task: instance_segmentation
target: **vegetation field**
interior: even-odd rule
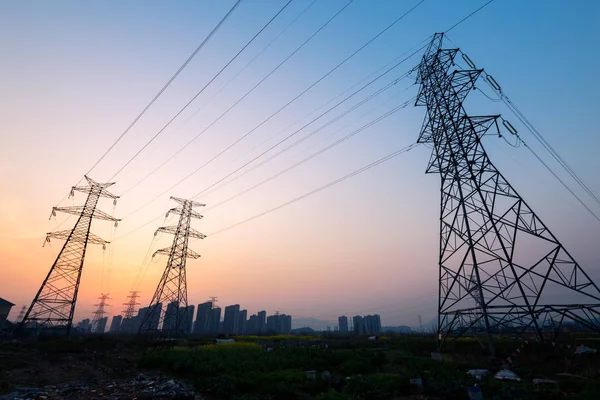
[[[600,347],[600,340],[585,337],[573,338],[567,343],[514,342],[508,339],[498,341],[498,348],[511,354],[512,364],[503,359],[491,360],[485,347],[475,339],[462,339],[447,345],[441,361],[432,358],[431,352],[437,344],[432,337],[410,336],[380,337],[376,339],[345,337],[238,337],[234,344],[211,344],[210,338],[169,341],[141,341],[136,338],[119,338],[104,336],[74,340],[55,339],[25,342],[14,341],[0,342],[0,392],[8,392],[20,386],[52,385],[73,381],[90,381],[105,382],[116,379],[134,379],[141,371],[148,376],[161,376],[181,380],[196,391],[201,399],[272,400],[316,399],[320,400],[379,399],[385,400],[406,399],[468,399],[468,388],[477,384],[485,399],[600,399],[600,353],[574,355],[575,346],[582,344],[594,349]],[[499,381],[493,376],[505,367],[517,374],[521,381]],[[490,373],[479,380],[467,374],[469,369],[487,369]],[[550,379],[555,383],[534,384],[534,379]]]

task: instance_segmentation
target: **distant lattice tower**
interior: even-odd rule
[[[477,69],[471,60],[463,56],[470,68],[464,70],[456,67],[455,59],[460,49],[442,49],[443,34],[435,34],[418,68],[417,82],[421,86],[415,105],[427,107],[426,117],[418,141],[434,145],[427,173],[438,173],[441,178],[438,328],[441,347],[447,338],[480,332],[487,334],[491,353],[495,353],[493,333],[534,334],[541,338],[547,333],[556,337],[564,321],[571,321],[586,329],[600,331],[600,290],[535,213],[490,161],[481,141],[482,136],[492,127],[498,128],[499,115],[469,116],[462,105],[483,70]],[[510,130],[511,125],[503,120],[503,124]]]
[[[159,232],[171,233],[175,236],[171,247],[158,250],[152,255],[161,254],[169,255],[166,267],[145,315],[139,330],[140,333],[146,333],[162,331],[165,335],[174,336],[186,335],[189,331],[188,318],[188,308],[186,270],[186,258],[197,258],[201,256],[188,248],[188,241],[189,237],[202,239],[206,236],[190,227],[191,218],[201,219],[203,217],[192,208],[206,205],[194,201],[171,197],[175,201],[181,206],[169,210],[167,214],[172,213],[181,215],[177,226],[163,227],[159,228],[155,234]]]
[[[102,293],[99,298],[100,302],[94,305],[96,309],[93,313],[93,317],[91,323],[91,331],[96,332],[98,328],[99,321],[106,315],[105,307],[109,307],[111,306],[105,302],[110,299],[109,294]]]
[[[75,191],[88,193],[84,206],[62,207],[54,207],[51,216],[55,216],[57,211],[72,214],[78,217],[72,230],[53,232],[47,234],[46,241],[50,242],[50,238],[65,239],[66,241],[26,313],[20,326],[21,332],[24,328],[51,329],[60,331],[69,336],[71,331],[73,316],[75,308],[85,256],[88,244],[100,244],[105,246],[108,242],[91,233],[90,229],[93,218],[115,222],[115,226],[120,219],[115,218],[95,208],[101,197],[110,198],[116,203],[118,196],[114,195],[106,189],[115,183],[99,183],[86,176],[88,186],[73,186],[69,197],[73,196]]]
[[[121,304],[126,306],[126,309],[122,311],[123,317],[124,318],[133,318],[135,313],[135,307],[141,304],[136,301],[139,296],[139,294],[138,296],[139,291],[130,291],[130,295],[126,297],[130,300],[128,302]]]

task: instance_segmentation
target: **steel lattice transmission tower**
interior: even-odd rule
[[[136,301],[138,297],[139,299],[139,294],[138,296],[139,291],[130,291],[130,295],[126,297],[130,300],[126,303],[121,304],[127,306],[125,310],[122,311],[123,317],[124,318],[133,318],[135,313],[135,306],[139,305],[141,304]]]
[[[110,305],[105,302],[110,299],[109,294],[102,293],[99,298],[100,302],[94,305],[97,309],[93,312],[93,316],[91,324],[91,331],[96,332],[98,328],[99,321],[104,317],[107,312],[105,311],[105,307],[110,307]]]
[[[163,332],[171,336],[182,335],[189,332],[186,272],[186,258],[197,258],[201,256],[188,248],[188,238],[204,239],[206,236],[190,227],[191,218],[203,218],[200,214],[193,210],[193,207],[205,206],[205,204],[179,198],[173,197],[170,198],[181,205],[166,212],[167,216],[172,213],[181,215],[177,226],[161,227],[154,233],[163,232],[173,234],[174,238],[171,247],[158,250],[154,253],[153,257],[157,254],[168,254],[168,259],[166,267],[141,324],[139,333],[157,332],[160,327]]]
[[[116,203],[117,197],[106,189],[115,183],[98,183],[85,175],[88,185],[72,187],[69,197],[73,196],[75,191],[89,194],[83,206],[63,207],[54,207],[51,216],[55,216],[57,211],[77,215],[78,218],[72,230],[52,232],[47,234],[46,241],[50,242],[50,238],[67,239],[64,244],[23,319],[20,328],[49,328],[63,331],[68,336],[71,331],[73,318],[85,255],[88,243],[105,245],[109,243],[89,231],[94,218],[116,222],[121,221],[95,208],[101,197],[110,198]]]
[[[417,82],[421,86],[415,105],[428,108],[418,142],[433,144],[433,150],[426,173],[439,173],[441,178],[438,330],[441,347],[450,335],[455,337],[470,332],[484,332],[488,334],[490,349],[494,356],[492,334],[496,332],[509,332],[517,334],[532,333],[542,337],[543,332],[549,331],[556,335],[561,325],[568,320],[592,330],[600,330],[600,291],[598,287],[491,162],[480,139],[493,125],[498,129],[498,116],[469,116],[462,105],[483,70],[475,69],[457,70],[454,61],[459,49],[442,49],[443,34],[435,34],[418,68]]]

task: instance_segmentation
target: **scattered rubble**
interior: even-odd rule
[[[167,378],[149,377],[143,374],[138,374],[134,380],[124,380],[100,382],[91,384],[80,382],[76,382],[40,387],[16,387],[11,394],[0,395],[0,400],[45,400],[108,399],[115,400],[136,399],[141,400],[145,399],[174,400],[199,400],[203,398],[188,389],[183,383]]]
[[[507,369],[503,369],[505,370],[500,370],[494,377],[495,379],[502,380],[521,381],[521,379],[513,372]]]

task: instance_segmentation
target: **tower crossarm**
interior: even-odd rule
[[[63,240],[66,240],[70,238],[71,241],[78,242],[82,242],[87,240],[87,243],[104,245],[109,243],[111,243],[107,241],[90,232],[87,238],[77,235],[72,235],[72,230],[61,230],[63,231],[50,232],[46,234],[46,242],[49,242],[51,238]]]
[[[52,210],[51,217],[56,216],[56,212],[61,212],[74,215],[81,215],[84,209],[84,206],[70,206],[68,207],[53,207]],[[100,210],[96,209],[92,214],[92,218],[116,222],[121,221],[121,219],[112,216]]]
[[[185,212],[182,207],[177,207],[169,210],[166,215],[168,217],[169,214],[176,214],[180,215],[183,213],[189,214],[190,218],[202,219],[203,215],[191,209],[191,208]]]
[[[169,233],[175,235],[177,234],[178,227],[176,226],[168,226],[166,227],[162,227],[158,228],[156,232]],[[189,228],[189,237],[200,239],[203,239],[207,236],[190,227]]]
[[[170,255],[170,253],[172,249],[169,247],[170,248],[166,248],[160,249],[154,252],[152,256],[153,257],[158,254]],[[188,248],[187,250],[186,257],[196,259],[201,257],[199,254]]]
[[[184,204],[188,204],[192,207],[203,207],[207,205],[202,203],[201,203],[190,200],[188,200],[172,196],[171,195],[170,199],[178,203],[183,206]]]

